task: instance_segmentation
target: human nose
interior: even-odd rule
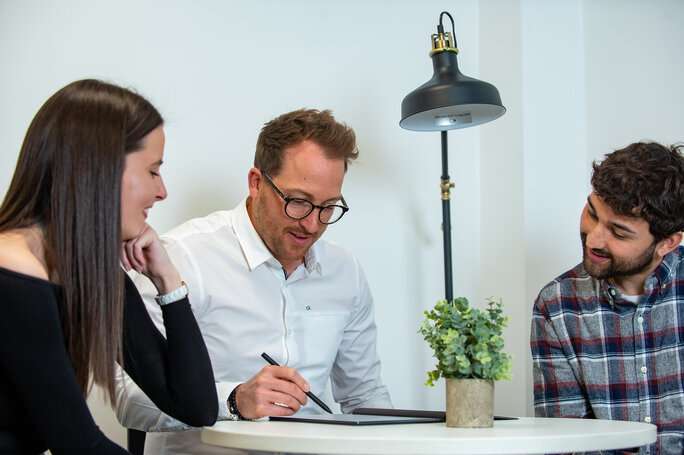
[[[156,199],[160,201],[161,201],[167,198],[168,194],[164,183],[162,178],[160,177],[158,181],[157,188],[157,194]]]
[[[310,212],[308,216],[299,220],[301,226],[305,228],[307,232],[314,232],[318,229],[319,219],[319,209],[315,207],[311,212]]]
[[[586,244],[588,248],[595,249],[602,249],[605,245],[605,230],[597,222],[592,228],[588,230],[586,238]]]

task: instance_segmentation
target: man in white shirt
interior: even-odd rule
[[[393,407],[380,375],[380,363],[376,350],[376,330],[372,297],[362,270],[356,259],[342,246],[320,238],[328,225],[338,221],[348,209],[340,190],[348,164],[358,156],[354,132],[348,126],[336,122],[329,111],[301,110],[282,115],[266,124],[259,135],[253,168],[248,173],[249,196],[231,211],[221,211],[182,224],[162,238],[170,256],[188,286],[192,307],[206,342],[213,365],[219,401],[219,419],[255,419],[271,415],[311,414],[324,412],[304,394],[309,391],[320,397],[330,379],[333,397],[345,413],[359,407]],[[224,449],[200,443],[200,433],[158,411],[132,381],[122,378],[117,414],[123,426],[148,431],[145,454],[228,453]],[[156,323],[163,329],[153,286],[143,275],[135,280]],[[264,351],[283,366],[269,366],[261,356]]]

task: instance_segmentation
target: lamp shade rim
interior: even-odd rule
[[[487,123],[500,117],[506,113],[506,108],[500,104],[489,104],[480,103],[476,104],[467,104],[444,106],[421,110],[403,115],[399,123],[402,128],[415,131],[439,131],[472,127]]]

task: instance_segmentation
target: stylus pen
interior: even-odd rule
[[[329,407],[316,396],[310,391],[304,393],[325,411],[331,414],[333,414]],[[268,363],[275,366],[279,366],[280,365],[267,354],[264,351],[261,355]]]

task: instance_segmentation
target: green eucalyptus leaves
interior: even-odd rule
[[[505,344],[501,336],[503,328],[507,326],[508,318],[502,315],[502,299],[495,303],[491,298],[487,300],[488,308],[484,311],[469,307],[468,300],[461,296],[450,303],[445,300],[437,302],[433,310],[425,311],[426,316],[420,332],[433,350],[438,362],[434,371],[429,371],[426,385],[432,386],[440,377],[460,379],[467,378],[475,378],[492,380],[511,379],[511,357],[501,351]]]

